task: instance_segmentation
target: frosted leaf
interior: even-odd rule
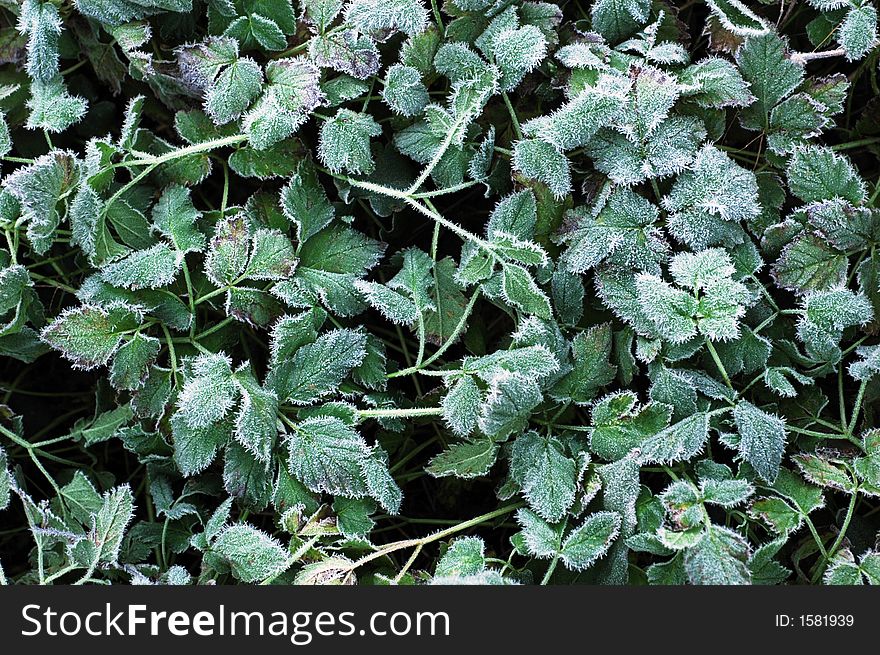
[[[609,360],[611,352],[612,336],[611,323],[604,323],[580,332],[575,336],[571,343],[572,369],[553,386],[550,393],[554,398],[570,400],[577,404],[585,404],[591,401],[599,390],[614,379],[617,369]]]
[[[368,490],[362,474],[362,462],[369,455],[369,450],[361,435],[335,417],[315,417],[301,422],[289,439],[289,466],[291,474],[313,492],[323,492],[346,497],[359,497],[368,495]]]
[[[227,527],[218,534],[212,546],[212,551],[229,562],[234,577],[245,583],[254,583],[279,574],[288,567],[288,555],[285,549],[277,540],[247,524],[235,524]]]
[[[512,477],[518,482],[529,505],[543,518],[551,522],[560,521],[574,501],[578,476],[574,460],[566,456],[559,440],[553,437],[545,438],[532,431],[521,435],[515,439],[511,453],[510,469]]]
[[[232,378],[231,360],[223,354],[203,354],[195,358],[191,364],[192,375],[187,378],[178,398],[176,415],[181,417],[190,428],[203,428],[223,418],[233,407],[238,392]]]
[[[240,394],[240,405],[236,416],[234,438],[260,461],[269,463],[276,436],[278,432],[276,415],[278,403],[276,395],[271,391],[261,386],[248,366],[244,366],[235,372],[233,380]]]
[[[624,113],[632,83],[631,79],[620,76],[607,74],[600,77],[595,86],[584,89],[580,94],[557,110],[534,124],[534,131],[536,136],[564,151],[587,145],[599,129],[620,120]]]
[[[739,36],[747,36],[764,34],[771,30],[770,25],[762,18],[755,13],[744,3],[737,0],[707,0],[707,4],[714,15],[726,29]]]
[[[588,516],[583,524],[573,529],[566,537],[561,546],[560,553],[560,558],[568,569],[579,571],[588,568],[608,552],[610,546],[620,532],[621,524],[621,516],[616,512],[603,511],[594,513]]]
[[[140,316],[134,311],[126,306],[115,304],[104,308],[91,305],[84,305],[66,310],[40,332],[41,339],[74,363],[75,367],[88,370],[107,363],[121,344],[126,332],[136,329],[140,323]]]
[[[755,96],[757,102],[740,111],[740,120],[744,127],[754,130],[762,130],[767,127],[771,110],[782,100],[791,94],[801,83],[804,78],[804,68],[787,58],[787,42],[771,31],[765,34],[749,37],[736,54],[736,60],[741,73],[750,86],[751,93]]]
[[[718,248],[714,248],[695,253],[681,253],[675,256],[670,263],[669,271],[678,287],[688,288],[698,291],[706,288],[733,275],[735,271],[732,260],[725,250]]]
[[[380,136],[382,129],[368,114],[357,113],[347,109],[340,109],[334,117],[322,123],[318,155],[326,166],[333,172],[345,171],[354,174],[370,173],[374,166],[370,145],[370,137]]]
[[[531,24],[515,29],[510,29],[500,32],[493,40],[492,49],[495,63],[503,74],[500,83],[502,91],[512,91],[519,83],[525,74],[537,67],[547,54],[546,43],[543,35],[539,29]]]
[[[700,452],[708,440],[709,421],[706,413],[701,412],[692,415],[664,429],[643,443],[640,449],[641,453],[639,457],[642,463],[662,463],[667,464],[678,461],[688,461]]]
[[[148,249],[131,252],[125,258],[105,266],[101,271],[100,275],[108,283],[116,286],[134,290],[147,288],[152,289],[166,286],[173,282],[182,267],[182,259],[179,254],[164,243],[159,243]]]
[[[699,146],[707,136],[701,120],[692,117],[672,116],[659,125],[648,137],[635,143],[619,132],[611,129],[601,129],[586,147],[588,153],[594,160],[594,166],[619,184],[629,186],[651,178],[662,178],[682,172],[691,162]]]
[[[877,10],[869,0],[860,0],[848,12],[836,35],[837,40],[845,51],[847,60],[852,61],[860,59],[866,55],[877,43]]]
[[[57,6],[51,2],[40,0],[24,0],[21,5],[17,28],[21,32],[28,35],[26,72],[33,81],[51,82],[59,73],[59,47],[58,43],[63,27]]]
[[[788,164],[786,172],[789,187],[792,193],[805,202],[810,202],[842,198],[856,204],[862,203],[866,196],[865,185],[847,158],[834,152],[831,148],[823,146],[806,146],[795,150]]]
[[[526,177],[535,179],[547,185],[554,197],[561,198],[571,191],[571,174],[568,159],[551,144],[537,139],[528,139],[516,142],[514,148],[513,167]]]
[[[225,124],[237,118],[245,111],[260,92],[262,85],[262,70],[256,62],[248,58],[243,58],[236,61],[227,67],[209,87],[205,97],[205,110],[217,125]]]
[[[710,107],[721,108],[731,106],[742,107],[751,104],[755,99],[750,90],[750,85],[745,81],[737,68],[730,62],[719,57],[709,57],[684,69],[679,75],[679,81],[682,86],[682,93],[702,107]]]
[[[387,69],[385,81],[385,87],[382,92],[383,98],[392,110],[404,116],[414,116],[421,113],[429,101],[428,92],[421,78],[421,74],[414,68],[399,64],[395,64]]]
[[[364,33],[374,34],[384,39],[397,31],[401,31],[410,36],[415,36],[421,32],[427,27],[428,19],[428,11],[420,0],[352,0],[345,9],[345,20]]]
[[[531,274],[523,267],[516,264],[508,263],[503,266],[502,273],[502,290],[505,300],[510,304],[528,314],[533,314],[547,319],[551,318],[552,312],[549,300],[547,296],[534,280]]]
[[[443,419],[452,431],[459,436],[467,436],[472,432],[476,425],[479,408],[483,400],[482,393],[474,380],[471,376],[462,376],[454,381],[442,401]]]
[[[326,101],[325,96],[319,87],[319,69],[302,57],[271,60],[266,66],[266,75],[267,83],[262,96],[246,114],[243,119],[243,130],[248,135],[250,144],[257,149],[265,149],[291,135],[307,118],[310,112]]]
[[[526,427],[532,410],[542,401],[542,395],[534,379],[517,373],[499,373],[490,384],[489,391],[481,408],[478,423],[481,430],[490,437],[499,440]]]
[[[695,546],[685,551],[684,564],[690,584],[711,585],[744,585],[751,584],[751,573],[748,568],[747,563],[750,553],[748,542],[741,536],[732,530],[719,526],[712,526],[704,538]]]
[[[410,298],[382,284],[360,280],[356,280],[354,286],[372,307],[380,312],[385,318],[398,325],[409,325],[415,323],[419,315],[416,305]]]
[[[621,392],[608,395],[596,402],[592,411],[592,421],[593,431],[590,435],[590,449],[603,459],[613,461],[621,459],[634,449],[639,447],[648,439],[668,426],[671,415],[671,406],[658,403],[649,403],[643,406],[638,405],[638,399],[633,392]]]
[[[778,474],[786,440],[786,426],[783,420],[762,410],[750,403],[743,400],[736,404],[733,414],[735,422],[740,435],[739,452],[743,459],[751,464],[762,479],[772,484]]]
[[[757,183],[753,173],[737,165],[733,160],[720,150],[711,145],[707,145],[697,153],[689,169],[679,176],[668,195],[663,200],[664,208],[671,213],[683,215],[686,221],[689,213],[705,212],[726,221],[747,221],[757,216],[760,212]]]
[[[639,304],[644,315],[652,321],[654,329],[661,335],[673,343],[683,343],[695,335],[697,330],[693,318],[697,308],[696,301],[692,295],[673,287],[658,277],[650,274],[640,274],[636,279],[636,286],[639,296]]]
[[[289,401],[297,405],[306,405],[317,399],[334,392],[351,370],[360,364],[366,355],[366,335],[362,332],[349,329],[336,329],[322,335],[313,343],[304,345],[297,350],[292,358],[278,362],[271,370],[266,382],[276,393],[281,402]]]
[[[27,103],[30,113],[25,126],[29,129],[41,129],[53,133],[62,132],[72,125],[79,122],[85,114],[88,107],[87,101],[83,97],[70,95],[60,76],[46,82],[34,80],[31,84],[31,97]]]
[[[579,207],[569,212],[565,222],[573,227],[563,233],[563,241],[568,245],[561,259],[562,265],[572,273],[584,273],[605,260],[627,268],[657,270],[657,265],[665,259],[667,247],[662,238],[662,233],[654,225],[660,214],[655,205],[628,189],[618,189],[612,193],[607,202],[596,215],[585,207]]]
[[[188,189],[178,185],[171,185],[165,189],[153,208],[152,215],[153,222],[159,231],[170,240],[176,249],[182,252],[199,251],[203,250],[205,246],[205,237],[195,226],[196,221],[200,218],[201,214],[194,206]]]
[[[649,21],[651,5],[650,0],[597,0],[593,5],[591,11],[592,27],[610,42],[617,42],[632,34]]]
[[[380,55],[376,44],[370,37],[352,30],[347,30],[340,32],[330,32],[326,34],[314,37],[309,43],[309,57],[318,66],[331,68],[340,72],[346,73],[360,80],[364,80],[377,73],[380,67]]]

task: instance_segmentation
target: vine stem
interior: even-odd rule
[[[828,550],[825,556],[823,556],[811,580],[811,584],[815,584],[824,572],[826,568],[826,564],[832,559],[842,544],[848,530],[851,521],[853,517],[858,498],[858,486],[852,490],[852,494],[842,526],[837,538],[833,544]]]
[[[386,375],[386,378],[404,377],[420,371],[426,373],[420,369],[430,365],[446,352],[454,343],[464,328],[476,302],[480,294],[479,287],[472,295],[458,323],[449,338],[429,357],[422,362],[420,366],[412,366],[402,370]]]
[[[356,569],[365,564],[402,549],[422,547],[478,525],[508,514],[524,506],[524,502],[516,502],[479,516],[424,537],[400,541],[385,545],[378,550],[351,563],[347,570],[346,577],[350,576]]]
[[[429,407],[425,408],[409,408],[379,409],[357,410],[357,416],[360,418],[401,418],[423,416],[435,416],[443,414],[443,409],[439,407]]]
[[[124,165],[158,165],[194,154],[197,154],[244,142],[249,138],[246,134],[238,134],[203,142],[195,144],[169,152],[163,155],[140,157],[123,162]]]
[[[726,385],[731,389],[733,389],[733,385],[723,364],[716,350],[709,339],[705,338],[705,343],[709,352],[719,371]]]
[[[847,53],[843,48],[838,48],[838,49],[814,52],[797,52],[790,55],[790,60],[796,63],[805,64],[810,61],[843,56]]]

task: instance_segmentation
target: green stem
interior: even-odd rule
[[[431,407],[427,408],[409,408],[377,409],[357,410],[357,414],[358,418],[401,418],[421,416],[433,416],[442,415],[444,409],[437,407]]]
[[[716,350],[709,339],[705,338],[704,340],[708,350],[720,373],[726,385],[733,391],[733,385],[723,364]]]
[[[554,557],[549,566],[540,584],[543,586],[548,584],[552,576],[555,571],[561,556],[557,553]]]
[[[348,568],[348,575],[361,566],[369,562],[383,557],[398,550],[409,548],[421,547],[446,538],[458,533],[507,514],[523,506],[524,502],[517,502],[471,519],[424,537],[400,541],[385,545],[378,550],[355,561]]]
[[[430,365],[445,353],[453,344],[458,338],[464,328],[476,302],[480,294],[479,287],[473,293],[458,323],[449,338],[429,357],[419,366],[414,366],[386,375],[387,378],[403,377],[419,371],[425,374],[429,373],[420,369]],[[449,372],[442,372],[445,374]]]
[[[858,498],[858,487],[852,490],[852,494],[844,520],[837,538],[833,544],[828,550],[826,555],[822,557],[810,583],[814,585],[825,571],[825,566],[834,556],[842,544],[848,530],[851,521],[853,517]]]

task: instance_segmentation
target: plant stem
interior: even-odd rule
[[[347,576],[352,574],[354,570],[367,563],[378,559],[398,550],[409,548],[422,547],[431,543],[438,541],[475,526],[505,515],[523,506],[524,502],[516,502],[437,532],[425,537],[400,541],[385,545],[378,550],[355,561],[349,566]]]
[[[357,410],[357,414],[358,418],[401,418],[421,416],[433,416],[442,415],[443,409],[439,407],[430,407],[426,408],[407,408],[377,409]]]
[[[858,500],[858,487],[852,490],[852,494],[842,526],[837,538],[831,547],[822,558],[810,583],[814,585],[825,571],[825,566],[834,556],[840,547],[844,540],[854,513],[855,508]]]

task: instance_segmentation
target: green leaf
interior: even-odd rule
[[[377,264],[384,251],[384,245],[346,226],[337,224],[320,231],[302,245],[299,252],[300,262],[294,277],[297,287],[312,293],[334,313],[345,316],[356,314],[365,307],[359,293],[354,286],[354,282]],[[284,298],[277,285],[276,293]]]
[[[502,273],[502,288],[505,300],[515,307],[528,314],[534,314],[542,318],[548,319],[552,318],[552,311],[548,297],[536,283],[529,272],[523,267],[517,264],[508,263],[503,266]]]
[[[438,577],[464,577],[479,574],[485,570],[485,557],[484,552],[485,546],[483,540],[478,537],[461,537],[452,542],[437,564],[434,575]]]
[[[278,430],[276,413],[278,402],[275,393],[262,387],[255,378],[249,368],[241,368],[234,373],[233,380],[241,395],[240,406],[235,421],[234,435],[240,444],[260,461],[269,463]]]
[[[94,546],[94,562],[116,563],[119,555],[120,546],[127,527],[134,515],[133,495],[130,487],[126,484],[114,488],[104,494],[101,507],[93,517],[89,538]]]
[[[805,202],[809,202],[842,198],[856,204],[861,203],[866,197],[864,184],[847,158],[824,146],[806,146],[795,150],[789,162],[786,172],[789,187],[792,193]]]
[[[178,413],[171,418],[174,452],[174,462],[184,476],[193,476],[205,470],[215,460],[218,450],[230,439],[231,427],[227,422],[214,423],[204,427],[194,428],[190,426],[182,415]]]
[[[115,388],[130,390],[141,388],[144,384],[149,373],[150,366],[156,361],[162,345],[158,339],[137,332],[135,335],[117,350],[110,368],[109,381]]]
[[[234,404],[237,393],[236,387],[232,378],[231,361],[229,357],[221,353],[200,355],[190,362],[191,376],[188,377],[178,398],[178,414],[190,428],[203,428],[221,419],[227,414]]]
[[[334,392],[351,370],[360,364],[366,355],[366,337],[364,333],[348,329],[336,329],[322,335],[313,343],[307,344],[298,349],[292,358],[277,362],[268,375],[267,383],[277,394],[279,401],[305,405]]]
[[[747,129],[762,130],[768,128],[770,111],[782,100],[791,94],[800,84],[804,77],[804,68],[787,58],[787,44],[781,37],[770,31],[764,34],[749,37],[736,54],[737,64],[745,80],[749,83],[751,92],[756,98],[756,102],[740,112],[740,120]]]
[[[511,475],[519,484],[530,506],[545,520],[555,522],[561,520],[574,501],[577,488],[578,472],[574,461],[565,455],[561,442],[553,437],[546,438],[531,430],[517,437],[512,447],[510,465]]]
[[[193,251],[200,252],[205,248],[205,236],[196,228],[196,223],[202,215],[194,206],[188,189],[178,185],[171,185],[165,189],[153,209],[152,214],[152,220],[159,232],[168,238],[176,250],[185,253]]]
[[[579,332],[571,342],[571,353],[574,367],[550,390],[554,398],[567,398],[578,404],[585,404],[591,401],[599,390],[614,379],[617,369],[610,361],[612,334],[611,323],[604,323]]]
[[[235,498],[240,505],[254,511],[262,511],[269,502],[272,496],[272,473],[266,466],[264,462],[260,462],[236,441],[232,440],[228,444],[225,449],[223,477],[224,487],[229,494]]]
[[[481,408],[478,423],[481,430],[488,436],[497,440],[502,440],[506,437],[525,428],[532,410],[542,401],[542,395],[534,379],[526,377],[518,373],[499,373],[492,380],[485,400]]]
[[[296,227],[298,240],[302,243],[306,242],[331,222],[335,216],[335,212],[327,197],[326,193],[318,178],[313,166],[302,163],[291,177],[288,183],[281,191],[281,206],[285,215]]]
[[[592,5],[591,14],[593,28],[610,42],[618,42],[634,33],[641,27],[649,22],[651,3],[647,0],[598,0]]]
[[[838,287],[844,283],[849,267],[848,259],[845,254],[835,249],[824,239],[812,233],[807,233],[796,238],[786,245],[771,271],[776,284],[781,288],[801,293],[807,293],[811,291],[824,291]]]
[[[34,80],[31,84],[31,97],[27,104],[30,114],[27,120],[26,127],[33,130],[43,130],[53,133],[62,132],[72,125],[79,122],[85,116],[88,106],[87,102],[83,97],[70,95],[60,76],[46,82]]]
[[[288,439],[289,455],[288,464],[291,474],[313,492],[324,492],[335,495],[353,498],[367,496],[368,492],[362,471],[363,460],[368,456],[369,450],[361,435],[338,419],[331,417],[316,417],[300,422]]]
[[[493,440],[484,438],[473,442],[462,442],[454,444],[433,458],[425,469],[427,473],[435,477],[443,477],[452,476],[465,479],[486,476],[496,460],[499,447]]]
[[[562,265],[573,273],[584,273],[604,261],[631,269],[656,271],[659,263],[663,262],[668,248],[659,229],[654,226],[660,214],[656,206],[628,189],[620,189],[613,192],[607,202],[596,214],[583,206],[569,212],[566,220],[572,227],[563,236],[567,248],[561,258]]]
[[[225,527],[217,536],[212,546],[212,551],[229,562],[233,576],[245,583],[252,583],[281,574],[288,566],[288,555],[280,543],[268,535],[247,524],[238,524]]]
[[[374,164],[370,147],[370,138],[382,135],[381,127],[367,114],[357,113],[347,109],[340,109],[333,118],[324,122],[321,127],[318,155],[326,166],[335,173],[343,171],[353,174],[367,174],[373,172]]]
[[[630,392],[621,392],[607,396],[596,402],[592,411],[592,420],[593,430],[590,436],[590,449],[603,459],[613,461],[620,459],[668,426],[672,411],[670,406],[659,403],[650,403],[639,407],[636,395]]]
[[[698,544],[684,551],[684,564],[690,584],[699,585],[742,585],[751,583],[751,573],[746,565],[750,553],[748,542],[732,530],[718,526],[713,526]]]
[[[287,237],[281,231],[261,228],[253,233],[250,257],[244,273],[249,279],[258,280],[278,280],[290,277],[295,269],[297,262],[293,245]]]
[[[612,543],[619,533],[621,526],[621,516],[616,512],[597,512],[588,516],[584,523],[577,527],[568,534],[563,542],[559,552],[560,558],[569,569],[580,571],[590,567],[600,558],[607,553]]]
[[[124,333],[135,330],[141,319],[132,309],[122,305],[111,305],[106,308],[90,305],[83,305],[63,311],[54,321],[41,331],[41,339],[53,348],[59,351],[78,368],[90,369],[107,363],[122,343]]]
[[[159,243],[154,246],[145,250],[140,250],[132,252],[122,259],[104,267],[101,272],[101,276],[107,283],[115,286],[134,290],[159,288],[171,284],[181,269],[182,263],[182,258],[179,253],[163,243]]]

